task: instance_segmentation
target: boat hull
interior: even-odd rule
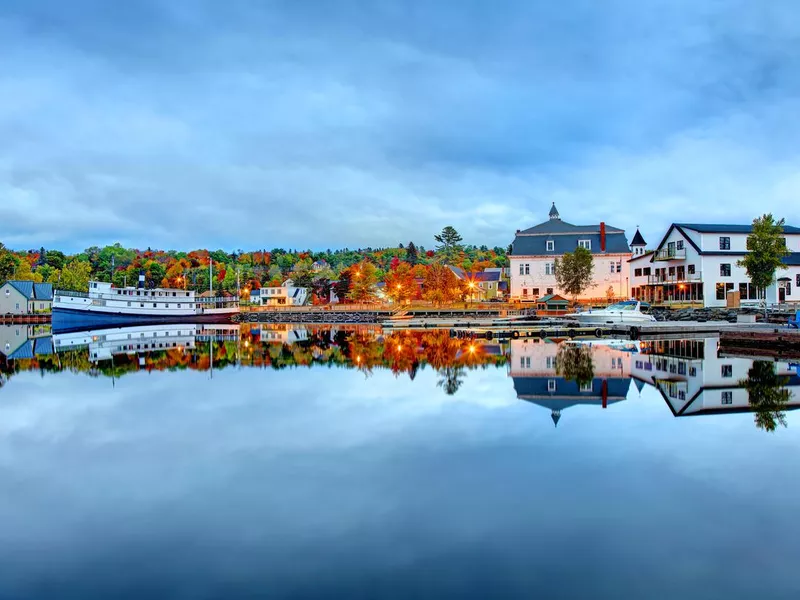
[[[581,313],[566,315],[565,318],[576,321],[582,325],[592,326],[615,325],[624,325],[637,326],[651,324],[656,320],[648,315],[634,315],[607,313],[596,312],[598,313]]]
[[[192,323],[223,323],[230,322],[233,315],[239,312],[238,308],[233,308],[229,310],[221,309],[212,309],[216,312],[207,312],[202,314],[180,315],[159,315],[105,312],[69,309],[54,307],[52,311],[52,327],[54,332],[66,332],[100,328],[104,326]]]

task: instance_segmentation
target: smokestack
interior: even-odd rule
[[[145,285],[145,274],[143,270],[140,270],[137,287],[139,289],[144,289]]]
[[[600,243],[601,251],[604,252],[606,251],[606,232],[605,223],[601,221],[600,226]]]

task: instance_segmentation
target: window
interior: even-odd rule
[[[740,299],[747,299],[748,297],[748,284],[746,283],[740,283],[739,286]]]
[[[553,288],[548,287],[547,289],[546,287],[546,294],[548,294],[549,295],[554,293],[554,292]]]
[[[796,276],[796,280],[795,285],[798,287],[800,287],[800,274],[799,274],[797,275]]]
[[[523,266],[525,266],[525,275],[529,275],[530,273],[530,264],[527,263]]]
[[[675,267],[669,267],[669,276],[675,276]]]
[[[157,303],[153,303],[153,307],[156,308],[157,308]]]
[[[531,357],[529,356],[527,357],[526,358],[526,368],[530,368],[531,366]]]
[[[635,277],[639,277],[642,276],[642,269],[640,268],[638,268],[634,270],[634,275]]]
[[[731,264],[729,263],[724,263],[720,264],[720,276],[725,277],[730,277],[731,275]]]
[[[20,306],[19,303],[16,303],[15,307],[17,311],[18,309],[19,311]]]
[[[791,286],[791,282],[786,282],[785,287],[785,293],[787,296],[791,295],[792,291]]]
[[[733,397],[733,392],[731,391],[722,391],[721,394],[721,404],[724,405],[732,405]]]
[[[537,298],[539,295],[539,288],[533,288],[532,291],[532,295],[536,296]]]
[[[131,302],[129,300],[127,303],[127,306],[131,306]]]
[[[584,248],[588,250],[591,250],[591,240],[578,240],[578,247]]]
[[[676,243],[676,249],[679,250],[683,250],[684,248],[684,241],[682,240],[678,240]]]
[[[621,261],[617,261],[616,266],[616,272],[620,274],[621,270],[622,265]]]
[[[650,267],[646,267],[642,269],[642,275],[646,276],[650,276],[651,274],[651,269]]]
[[[549,251],[554,251],[554,241],[550,240],[549,239],[546,243],[546,250]]]
[[[730,250],[730,237],[720,237],[719,240],[719,249],[722,250]]]
[[[556,390],[556,380],[552,379],[548,380],[548,391],[551,392],[555,392]]]
[[[695,367],[690,367],[689,370],[689,376],[692,377],[696,377],[697,375],[697,368]]]
[[[519,275],[524,275],[524,266],[525,265],[521,264],[519,266]],[[271,289],[270,292],[271,294]]]
[[[528,289],[526,288],[522,288],[523,296],[528,296]]]
[[[581,384],[580,388],[580,392],[591,392],[593,388],[592,389],[592,384],[590,381],[589,383]]]
[[[177,308],[181,308],[181,304],[179,302],[177,305]]]
[[[730,364],[724,364],[722,365],[721,366],[721,376],[724,378],[730,378],[733,376],[733,372],[732,365]]]
[[[695,265],[693,264],[689,264],[691,265],[687,265],[687,270],[688,274],[693,275],[695,274]]]
[[[716,299],[719,300],[725,300],[725,285],[722,283],[717,283],[716,286]]]
[[[549,263],[545,263],[545,274],[548,275],[554,275],[555,271],[555,264],[553,263],[547,262]]]

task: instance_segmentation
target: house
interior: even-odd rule
[[[475,300],[487,300],[492,298],[501,297],[503,294],[501,287],[502,269],[487,269],[482,272],[468,272],[458,267],[448,266],[460,281],[464,281],[468,287],[468,298]]]
[[[631,257],[631,250],[627,242],[624,230],[609,226],[602,222],[596,225],[575,225],[562,221],[554,203],[549,211],[549,220],[525,230],[518,230],[513,243],[510,259],[510,296],[512,300],[534,302],[543,295],[554,294],[566,295],[563,290],[558,289],[555,274],[555,263],[567,252],[571,252],[580,247],[590,250],[593,257],[593,283],[577,299],[605,298],[609,288],[619,297],[627,296],[626,281],[627,273],[623,273],[623,267]]]
[[[750,282],[745,269],[737,264],[747,253],[747,239],[753,230],[751,225],[699,224],[673,223],[653,252],[634,254],[628,262],[632,297],[652,303],[679,301],[698,302],[709,308],[726,306],[728,292],[738,291],[743,304],[756,304],[760,302],[759,292]],[[787,269],[778,270],[776,282],[766,290],[766,301],[770,304],[789,302],[800,302],[800,227],[784,226],[784,235],[790,254],[784,260]]]
[[[28,359],[37,356],[53,354],[52,339],[49,327],[26,325],[11,325],[0,328],[0,355],[7,360]]]
[[[558,369],[558,358],[559,344],[546,340],[526,338],[511,340],[509,376],[513,379],[514,388],[518,398],[550,410],[553,422],[557,426],[564,409],[578,405],[592,405],[603,408],[626,399],[630,384],[630,353],[600,345],[592,346],[593,380],[581,386],[575,380],[566,380]]]
[[[263,287],[258,290],[252,290],[250,294],[250,301],[252,304],[265,306],[301,306],[305,304],[309,295],[308,288],[296,287],[291,279],[287,279],[281,286],[269,286]]]
[[[0,315],[12,314],[17,315],[25,315],[52,312],[53,286],[49,283],[35,283],[31,281],[17,281],[11,280],[0,286]]]
[[[569,300],[560,295],[552,294],[548,294],[536,300],[537,310],[541,311],[558,312],[562,313],[566,312],[569,305]]]

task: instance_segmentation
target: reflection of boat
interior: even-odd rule
[[[657,321],[654,316],[641,312],[641,303],[634,301],[625,301],[608,306],[609,307],[602,309],[589,309],[585,311],[568,314],[563,318],[576,321],[583,325],[601,325],[614,324],[637,325],[645,324]]]
[[[120,354],[134,354],[173,349],[189,350],[194,349],[198,341],[212,341],[238,339],[239,330],[238,325],[163,324],[109,328],[54,334],[52,345],[56,352],[88,347],[89,357],[92,361],[105,360]]]
[[[52,327],[58,331],[85,329],[104,325],[134,323],[217,322],[226,320],[239,310],[237,298],[231,297],[204,297],[192,291],[162,288],[144,289],[144,275],[140,275],[137,287],[114,287],[111,283],[94,281],[89,283],[89,293],[55,290],[52,311]]]
[[[590,347],[596,347],[598,346],[607,347],[618,351],[636,353],[640,352],[641,346],[638,341],[633,341],[617,339],[575,339],[566,341],[563,343],[568,344],[581,345]]]

